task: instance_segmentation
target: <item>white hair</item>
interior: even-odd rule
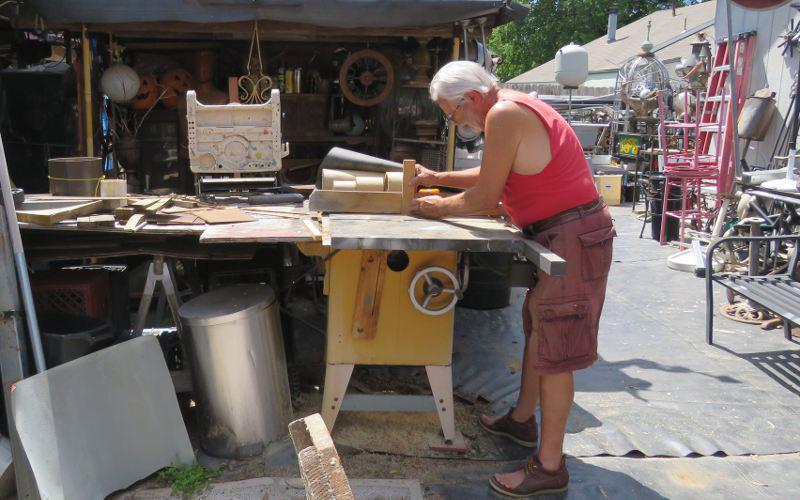
[[[430,84],[429,91],[432,100],[437,101],[441,100],[452,102],[462,99],[467,92],[476,91],[482,94],[488,93],[496,84],[497,78],[490,74],[480,65],[474,62],[462,60],[450,62],[442,67],[434,76]]]

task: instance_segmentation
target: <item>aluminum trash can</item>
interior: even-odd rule
[[[287,435],[291,412],[290,390],[276,295],[270,286],[245,284],[220,288],[190,300],[179,309],[193,380],[199,415],[200,444],[204,451],[213,456],[227,458],[238,458],[259,455],[266,445]]]

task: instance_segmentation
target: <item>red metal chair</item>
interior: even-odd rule
[[[699,224],[714,217],[714,212],[706,207],[704,195],[708,193],[715,194],[719,173],[719,142],[713,153],[702,153],[698,151],[697,140],[701,131],[706,132],[709,127],[717,127],[717,142],[722,135],[721,123],[707,124],[701,122],[701,94],[698,90],[695,95],[696,116],[694,121],[690,121],[688,93],[684,93],[685,110],[683,122],[667,122],[662,92],[658,93],[658,106],[660,122],[660,138],[665,180],[662,213],[661,231],[659,241],[661,245],[665,245],[666,217],[674,217],[680,220],[680,241],[685,243],[685,229],[687,221]],[[680,190],[681,207],[676,210],[668,210],[668,203],[673,186]],[[667,130],[679,130],[682,138],[677,149],[671,149],[667,139]]]

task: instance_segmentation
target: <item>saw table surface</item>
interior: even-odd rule
[[[487,217],[465,217],[434,220],[400,215],[330,214],[331,247],[335,249],[425,250],[439,250],[518,253],[523,251],[524,241],[519,230],[501,220]]]

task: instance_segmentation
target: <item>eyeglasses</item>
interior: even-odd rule
[[[454,109],[452,113],[445,115],[447,122],[451,122],[454,120],[454,116],[458,111],[465,101],[462,99]]]

